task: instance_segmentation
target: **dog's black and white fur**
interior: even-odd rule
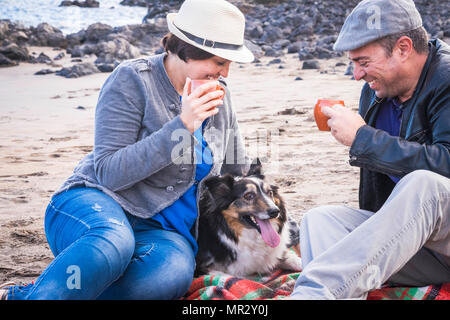
[[[246,276],[254,274],[266,274],[277,268],[295,271],[301,271],[302,266],[300,257],[287,248],[298,246],[299,238],[298,226],[295,221],[290,220],[283,200],[278,193],[278,187],[265,183],[261,170],[261,164],[258,159],[252,166],[245,177],[236,177],[229,175],[211,177],[205,181],[206,189],[202,194],[199,204],[200,208],[198,245],[199,249],[196,259],[197,266],[196,275],[208,273],[223,273],[238,276]]]

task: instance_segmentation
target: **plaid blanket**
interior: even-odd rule
[[[267,276],[251,277],[246,279],[225,275],[205,275],[194,279],[184,299],[191,300],[262,300],[271,299],[278,300],[289,296],[293,289],[296,280],[301,273],[290,273],[282,270],[278,270]],[[370,292],[367,299],[370,300],[450,300],[450,283],[439,286],[429,286],[417,288],[399,287],[386,287]]]

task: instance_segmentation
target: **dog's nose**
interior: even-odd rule
[[[270,218],[274,218],[277,217],[280,211],[278,208],[272,208],[274,209],[269,209],[268,212],[267,212]]]

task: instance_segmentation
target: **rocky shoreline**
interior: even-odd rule
[[[144,23],[114,27],[100,23],[96,23],[76,33],[65,35],[58,29],[46,23],[42,23],[35,27],[26,27],[21,24],[7,20],[0,20],[0,67],[15,66],[21,62],[42,63],[52,67],[59,67],[57,62],[63,53],[53,57],[28,51],[28,46],[48,46],[66,50],[66,54],[70,55],[77,64],[70,68],[64,68],[59,70],[43,69],[38,74],[54,73],[66,77],[77,77],[97,72],[111,72],[121,61],[149,54],[161,52],[160,39],[167,31],[165,16],[167,12],[176,11],[182,1],[178,0],[157,0],[151,2]],[[247,18],[246,31],[247,45],[257,57],[255,64],[263,56],[279,58],[287,54],[297,54],[299,59],[309,68],[321,68],[316,59],[327,59],[340,56],[344,53],[332,51],[332,46],[346,17],[359,0],[340,1],[336,0],[319,1],[309,0],[256,0],[250,1],[230,0],[243,11]],[[431,37],[444,38],[450,37],[449,7],[445,2],[435,1],[415,0],[416,6],[423,16],[424,25]],[[120,4],[147,6],[147,0],[125,0]],[[92,63],[81,60],[88,55],[96,55],[96,60]]]

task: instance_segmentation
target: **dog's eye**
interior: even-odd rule
[[[256,195],[255,194],[254,192],[249,192],[245,194],[244,195],[244,199],[248,200],[249,201],[254,199]]]
[[[270,190],[266,193],[272,198],[273,198],[274,194],[272,190]]]

